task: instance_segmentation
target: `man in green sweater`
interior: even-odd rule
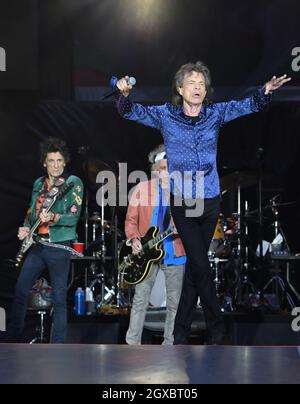
[[[29,293],[32,287],[45,268],[49,271],[53,292],[53,327],[50,343],[63,343],[66,337],[67,317],[67,286],[70,263],[70,254],[72,243],[77,238],[76,229],[81,210],[83,191],[82,181],[77,177],[67,173],[65,168],[70,159],[69,152],[64,141],[54,138],[48,138],[41,146],[41,162],[45,170],[45,176],[37,179],[34,184],[30,206],[23,225],[18,231],[18,238],[23,241],[29,234],[31,228],[40,218],[40,223],[35,232],[33,238],[35,242],[27,254],[17,282],[12,310],[11,320],[8,330],[8,339],[16,342],[21,340],[23,331]],[[47,210],[54,197],[64,190],[72,182],[72,187],[63,198],[57,200],[48,213]]]

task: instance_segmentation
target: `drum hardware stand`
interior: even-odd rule
[[[100,259],[100,273],[97,273],[96,266],[97,266],[95,262],[92,263],[90,269],[92,269],[93,280],[89,285],[89,287],[92,291],[97,283],[101,285],[101,299],[98,303],[98,308],[102,306],[111,302],[111,298],[115,295],[114,287],[110,288],[106,285],[105,280],[105,269],[106,255],[107,249],[105,239],[105,231],[104,208],[104,196],[102,193],[101,202],[101,216],[98,212],[94,212],[90,220],[94,221],[93,222],[93,233],[92,237],[94,243],[96,240],[96,230],[100,225],[101,230],[100,237],[100,254],[93,250],[93,256],[98,256]]]
[[[119,188],[119,182],[117,179],[116,202],[117,206],[113,208],[110,232],[112,236],[112,244],[114,263],[114,280],[112,288],[105,284],[105,265],[106,261],[107,247],[105,239],[105,223],[104,217],[105,213],[104,208],[104,191],[101,192],[101,213],[97,215],[99,216],[98,223],[94,223],[93,230],[93,240],[96,241],[96,229],[95,224],[101,226],[100,241],[100,252],[99,256],[100,259],[101,273],[97,275],[94,281],[92,282],[91,287],[94,287],[98,282],[101,286],[101,300],[99,304],[99,308],[103,305],[111,304],[111,303],[120,307],[121,303],[121,297],[119,292],[118,267],[118,219],[117,215]]]
[[[274,231],[275,239],[278,235],[280,230],[279,214],[279,211],[277,207],[276,200],[279,196],[280,195],[277,195],[270,200],[271,208],[275,218],[274,223]]]
[[[88,174],[89,152],[89,146],[85,145],[81,146],[77,149],[77,153],[81,156],[82,156],[84,160],[83,165],[84,174],[84,178],[86,186],[85,195],[85,203],[84,218],[84,222],[85,244],[85,248],[87,251],[88,245],[89,223],[89,196],[88,187],[89,179]]]
[[[97,307],[100,308],[104,305],[108,304],[110,303],[112,298],[115,294],[114,287],[110,288],[109,287],[105,285],[105,277],[103,273],[101,273],[95,276],[97,277],[90,283],[89,288],[93,291],[94,288],[97,283],[99,283],[101,287],[101,300],[97,303]]]
[[[95,220],[92,225],[92,241],[95,242],[96,240],[96,231],[99,226],[97,222],[96,224]],[[97,252],[93,249],[93,253],[92,254],[93,256],[97,256]],[[92,215],[98,214],[98,212],[96,212]]]
[[[105,283],[105,268],[107,248],[105,240],[105,223],[106,223],[104,218],[105,214],[104,205],[104,193],[102,190],[101,195],[101,217],[100,224],[101,228],[100,241],[100,260],[101,272],[98,276],[101,284],[101,300],[100,305],[111,303],[112,297],[115,297],[115,293],[116,289],[113,285],[110,289]]]
[[[237,215],[238,225],[237,229],[238,237],[238,255],[240,258],[241,254],[241,186],[239,183],[238,190],[238,210]]]
[[[116,206],[112,210],[112,221],[111,219],[112,227],[111,231],[113,235],[112,241],[113,239],[113,246],[112,244],[113,249],[114,267],[114,281],[115,299],[115,303],[118,308],[122,306],[121,297],[119,288],[120,284],[119,264],[118,243],[118,222],[119,206],[120,200],[119,202],[120,192],[120,163],[116,162],[117,169],[116,182]]]
[[[246,260],[244,265],[242,261],[241,248],[241,232],[240,234],[241,227],[239,221],[239,241],[240,253],[238,256],[238,262],[237,266],[239,271],[238,281],[235,290],[235,303],[238,305],[242,305],[248,301],[250,294],[256,296],[260,296],[256,288],[253,283],[249,279],[248,274],[249,268],[248,255],[249,251],[246,247],[246,257],[245,255]],[[259,170],[258,190],[259,208],[259,267],[262,268],[263,260],[263,252],[262,229],[262,182],[263,158],[264,148],[259,148],[256,153],[256,157],[258,162]],[[241,199],[240,188],[239,186],[238,195],[238,205],[239,213],[240,215]],[[245,206],[246,213],[248,209],[248,204],[246,201]],[[248,229],[247,224],[245,230],[248,234]]]
[[[274,215],[275,219],[273,224],[274,228],[274,231],[275,239],[280,233],[282,237],[284,242],[285,247],[290,254],[290,248],[288,244],[287,240],[284,233],[279,219],[279,215],[278,204],[276,204],[276,199],[277,199],[279,195],[278,195],[273,198],[270,201],[272,212]]]
[[[284,298],[282,300],[286,299],[286,300],[289,305],[291,309],[294,309],[296,306],[291,296],[287,291],[287,289],[284,280],[280,277],[279,273],[280,271],[277,263],[276,262],[275,267],[275,274],[268,282],[268,283],[264,286],[263,291],[264,294],[269,287],[270,286],[272,286],[272,294],[274,294],[278,299],[279,302],[280,300],[280,290]]]
[[[239,184],[238,191],[238,212],[235,216],[237,217],[238,223],[238,247],[237,252],[236,265],[238,273],[237,281],[234,292],[234,303],[236,306],[240,306],[244,305],[251,294],[257,296],[258,292],[253,283],[249,279],[248,273],[249,269],[249,264],[248,257],[249,253],[248,246],[245,247],[245,258],[243,261],[242,252],[242,247],[241,228],[242,230],[241,221],[241,188]],[[245,235],[248,236],[248,226],[245,221]],[[248,209],[248,203],[249,202],[245,201],[245,213]]]
[[[245,233],[245,237],[246,241],[245,246],[245,258],[244,263],[243,265],[247,272],[248,269],[249,271],[249,248],[247,242],[249,234],[248,225],[246,220],[244,225]],[[245,215],[247,215],[248,211],[248,201],[245,201]]]
[[[38,328],[39,334],[40,335],[36,337],[31,340],[29,344],[33,344],[37,342],[42,343],[40,344],[44,343],[45,326],[44,325],[44,317],[46,316],[47,312],[44,310],[40,310],[36,313],[40,316],[40,323]]]
[[[286,263],[286,277],[287,283],[290,288],[293,292],[297,298],[298,300],[299,303],[300,301],[300,296],[298,292],[294,286],[291,281],[290,272],[290,263],[288,260]]]
[[[248,303],[247,299],[249,300],[249,295],[258,296],[258,292],[255,287],[254,285],[249,279],[248,275],[245,273],[240,273],[238,279],[235,289],[234,300],[235,305],[240,306],[246,305]]]
[[[258,196],[259,204],[258,208],[259,222],[259,234],[258,232],[259,240],[259,268],[262,269],[263,267],[263,218],[262,197],[262,192],[263,170],[263,161],[264,149],[260,147],[260,148],[257,149],[256,156],[258,164],[258,170],[259,174],[258,183]]]
[[[228,260],[226,259],[221,259],[217,257],[211,257],[210,260],[210,264],[215,276],[214,279],[215,286],[216,290],[216,294],[218,299],[220,303],[220,307],[222,312],[228,311],[228,307],[231,311],[233,311],[232,302],[232,298],[228,296],[226,296],[221,290],[220,292],[220,288],[222,284],[222,272],[220,268],[220,263],[224,262],[228,262]]]
[[[122,307],[126,308],[131,307],[132,295],[132,285],[127,285],[127,288],[125,289],[121,286],[124,285],[123,275],[124,274],[120,272],[118,276],[118,286],[117,303],[117,307],[122,308]],[[125,293],[127,290],[127,296],[126,293]]]
[[[234,291],[234,306],[243,306],[247,304],[249,300],[249,296],[252,295],[257,296],[258,292],[256,288],[253,283],[249,279],[249,274],[248,276],[249,268],[249,263],[246,257],[246,262],[243,263],[242,255],[241,254],[236,257],[236,266],[238,273],[236,285]]]
[[[214,271],[215,278],[214,279],[215,286],[216,290],[216,294],[218,298],[220,297],[219,288],[221,284],[220,275],[220,271],[219,267],[220,259],[216,257],[212,257],[214,258],[210,258],[210,262],[211,266]]]
[[[82,146],[81,146],[77,149],[77,153],[83,158],[83,165],[84,181],[86,189],[85,190],[85,198],[84,219],[84,237],[85,251],[89,250],[88,249],[89,241],[89,184],[89,175],[88,171],[89,159],[89,146],[85,145]],[[86,265],[84,272],[84,278],[85,286],[87,285],[88,281],[88,273],[89,269]],[[72,270],[72,281],[73,283],[73,279],[74,273]],[[70,285],[71,286],[72,282]]]
[[[237,219],[237,237],[238,235],[237,242],[237,257],[242,257],[242,240],[241,236],[242,224],[241,219],[242,215],[241,206],[241,185],[238,185],[238,192],[237,196],[238,202],[238,207],[237,205],[238,210],[237,213],[233,213],[233,217]]]
[[[268,288],[272,285],[272,292],[277,298],[280,302],[280,291],[283,297],[283,301],[285,298],[289,305],[291,309],[295,308],[296,306],[290,294],[288,293],[285,281],[279,274],[281,271],[279,267],[279,262],[275,262],[275,267],[274,274],[264,287],[262,292],[265,293]],[[274,215],[274,219],[275,219],[273,224],[274,228],[274,232],[275,238],[280,235],[283,237],[284,245],[288,253],[290,253],[290,249],[288,244],[279,219],[279,211],[276,202],[278,195],[270,200],[271,206],[272,211]],[[287,267],[287,273],[288,277],[287,281],[289,284],[289,267]],[[288,263],[285,265],[289,265]]]

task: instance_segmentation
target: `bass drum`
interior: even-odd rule
[[[28,300],[28,308],[35,310],[48,309],[52,306],[52,287],[50,286],[45,278],[41,278],[36,281],[30,292]]]
[[[230,256],[231,250],[230,246],[227,242],[226,237],[225,239],[224,225],[224,221],[223,214],[220,213],[211,243],[208,252],[209,258],[227,258]]]

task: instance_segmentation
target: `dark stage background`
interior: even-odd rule
[[[221,177],[236,170],[258,172],[257,149],[263,147],[263,171],[269,178],[264,182],[263,203],[280,192],[282,202],[296,201],[293,205],[280,208],[280,216],[293,252],[300,251],[299,227],[300,223],[299,159],[300,143],[300,62],[296,56],[300,54],[299,19],[300,6],[297,0],[250,1],[226,0],[39,0],[3,1],[0,7],[0,47],[5,49],[7,70],[0,73],[0,189],[1,193],[0,276],[0,303],[10,300],[17,272],[8,268],[7,260],[14,257],[17,249],[16,232],[23,219],[29,201],[33,180],[42,173],[38,160],[38,143],[47,136],[57,136],[67,140],[72,152],[71,171],[84,178],[83,157],[77,151],[82,146],[89,146],[89,157],[97,168],[101,161],[114,167],[118,161],[128,162],[130,170],[147,168],[147,152],[163,140],[157,131],[124,120],[118,115],[112,102],[100,102],[101,95],[107,88],[111,75],[131,74],[138,79],[133,98],[147,103],[164,102],[169,99],[172,76],[181,64],[190,60],[203,60],[211,67],[216,101],[243,97],[272,76],[286,73],[293,78],[291,84],[277,93],[270,107],[264,112],[237,120],[227,125],[220,134],[218,164]],[[224,196],[223,210],[226,217],[236,210],[236,192],[232,190]],[[257,209],[257,183],[243,191],[243,199],[249,200],[251,209]],[[96,209],[96,187],[92,173],[87,185],[90,199],[90,213]],[[267,222],[263,237],[271,241],[272,230]],[[257,238],[257,225],[251,225],[253,240]],[[83,222],[78,230],[82,234]]]

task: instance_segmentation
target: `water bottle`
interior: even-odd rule
[[[83,289],[80,287],[78,287],[75,293],[75,313],[77,316],[81,316],[85,314],[85,298]]]

